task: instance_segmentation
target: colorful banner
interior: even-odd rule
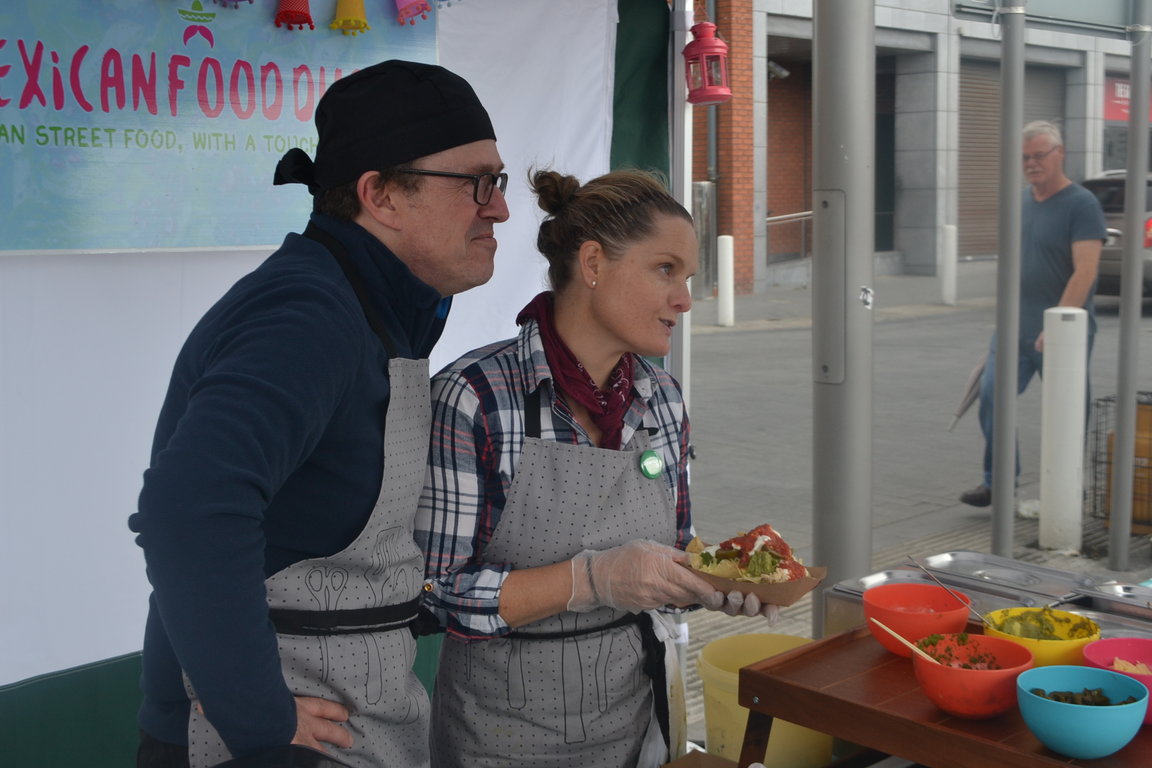
[[[1104,92],[1104,120],[1109,121],[1127,121],[1129,114],[1130,84],[1126,78],[1106,77]],[[1149,120],[1152,121],[1152,100],[1150,100]]]
[[[287,230],[300,230],[312,204],[302,185],[274,187],[271,182],[277,160],[292,146],[314,153],[314,107],[322,94],[337,78],[387,58],[436,61],[435,15],[403,25],[397,22],[395,0],[367,0],[369,29],[354,35],[330,28],[337,0],[310,0],[314,29],[275,25],[276,1],[210,3],[206,0],[142,3],[126,0],[7,0],[0,9],[0,164],[7,182],[0,186],[0,250],[171,248],[278,244]]]

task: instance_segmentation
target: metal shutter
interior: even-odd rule
[[[998,62],[966,60],[961,63],[959,111],[958,234],[958,255],[963,256],[989,256],[998,253],[998,225],[1000,126],[1000,72]],[[1061,124],[1065,105],[1065,71],[1057,68],[1026,67],[1023,104],[1024,121],[1044,119]]]

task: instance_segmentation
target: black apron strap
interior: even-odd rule
[[[657,638],[653,626],[653,619],[645,612],[643,621],[639,625],[644,653],[643,669],[651,680],[654,700],[654,709],[666,746],[671,746],[670,737],[670,708],[667,693],[666,655],[667,646]]]
[[[525,399],[525,438],[539,438],[541,429],[540,407],[541,403],[541,392],[542,386],[538,386],[536,389],[528,393]]]
[[[348,255],[345,246],[338,240],[312,223],[308,223],[303,235],[321,244],[327,249],[339,265],[349,283],[355,292],[363,313],[370,327],[383,343],[391,359],[397,357],[395,345],[369,300],[367,287],[360,273]]]
[[[405,603],[370,608],[321,611],[282,609],[271,609],[268,614],[278,633],[288,635],[339,635],[392,630],[409,627],[415,623],[419,616],[421,596]]]

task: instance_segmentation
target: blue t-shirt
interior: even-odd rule
[[[1030,187],[1023,190],[1021,253],[1020,336],[1023,342],[1033,342],[1043,330],[1045,310],[1057,306],[1074,271],[1072,244],[1078,241],[1106,239],[1106,222],[1101,205],[1092,193],[1078,184],[1071,184],[1042,202],[1035,201]],[[1088,312],[1088,331],[1091,335],[1096,329],[1092,290],[1083,308]]]

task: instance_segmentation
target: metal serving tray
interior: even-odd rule
[[[1035,594],[1047,596],[1053,599],[1069,597],[1079,590],[1095,586],[1095,579],[1081,574],[1075,574],[1048,567],[968,550],[958,550],[917,558],[925,567],[940,575],[943,581],[943,574],[972,582],[1009,587]]]
[[[1061,606],[1061,609],[1068,610],[1095,621],[1101,627],[1101,637],[1107,638],[1116,637],[1145,637],[1152,638],[1152,622],[1132,616],[1121,615],[1093,610],[1087,610],[1076,607]]]
[[[966,593],[976,601],[979,595],[998,598],[1008,603],[996,607],[1022,606],[1031,607],[1050,603],[1056,600],[1072,599],[1075,594],[1072,590],[1055,595],[1028,590],[1015,583],[1001,583],[932,569],[934,574],[943,583]],[[934,584],[933,579],[914,566],[896,566],[861,577],[842,581],[835,585],[836,589],[860,595],[867,589],[882,584],[908,582]]]
[[[1062,607],[1084,608],[1091,610],[1099,610],[1107,613],[1133,617],[1146,622],[1152,622],[1152,588],[1113,581],[1079,589]]]

